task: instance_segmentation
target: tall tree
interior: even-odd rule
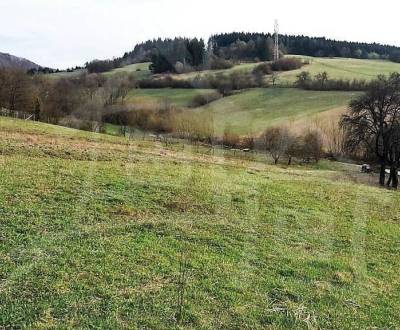
[[[400,123],[400,74],[393,74],[388,77],[380,76],[375,80],[371,82],[366,93],[351,102],[349,112],[342,117],[341,122],[342,127],[346,128],[347,138],[346,145],[351,151],[361,146],[365,147],[369,151],[374,153],[381,166],[379,182],[381,185],[385,185],[385,175],[387,165],[396,166],[396,162],[392,162],[390,153],[398,142],[393,138]],[[397,167],[395,170],[397,177]]]

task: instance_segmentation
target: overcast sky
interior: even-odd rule
[[[155,37],[194,36],[206,38],[213,33],[236,31],[272,32],[275,18],[279,20],[281,33],[320,36],[344,40],[386,43],[400,46],[399,20],[400,0],[363,1],[349,0],[288,0],[284,1],[254,0],[239,1],[231,0],[205,0],[201,1],[179,0],[0,0],[0,51],[27,58],[43,66],[62,68],[84,64],[87,60],[110,58],[121,55],[126,51],[132,50],[135,44]]]

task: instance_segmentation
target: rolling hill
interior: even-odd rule
[[[400,297],[398,293],[400,255],[398,246],[400,205],[398,193],[366,185],[357,167],[325,162],[315,166],[294,166],[287,169],[248,159],[204,155],[201,148],[182,150],[181,146],[162,147],[161,143],[143,140],[130,140],[39,123],[0,118],[0,225],[0,327],[37,328],[281,328],[396,328],[399,324]]]
[[[291,88],[270,88],[266,89],[255,89],[247,91],[228,97],[223,98],[193,111],[209,112],[213,113],[216,133],[221,135],[226,127],[230,127],[235,133],[244,134],[252,132],[258,134],[268,126],[287,123],[293,121],[320,113],[340,108],[345,109],[350,100],[359,94],[354,92],[329,92],[307,91]]]
[[[396,63],[384,60],[371,60],[342,58],[323,58],[287,55],[290,57],[298,57],[311,64],[305,66],[298,70],[290,71],[279,74],[279,81],[282,85],[287,83],[291,84],[296,81],[296,77],[300,72],[305,71],[310,72],[311,75],[315,75],[322,72],[327,72],[329,77],[333,79],[361,79],[369,81],[375,78],[380,74],[387,75],[394,72],[400,72],[400,63]]]
[[[4,53],[0,53],[0,68],[13,69],[18,69],[27,70],[25,71],[32,69],[39,69],[40,67],[39,65],[28,60],[23,58]]]
[[[135,89],[130,92],[127,97],[126,102],[129,104],[144,105],[142,106],[158,104],[162,102],[167,102],[177,107],[191,107],[196,97],[200,95],[205,97],[210,96],[218,93],[214,90],[210,89],[189,89],[167,88],[161,89]]]

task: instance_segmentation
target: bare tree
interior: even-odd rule
[[[279,78],[279,77],[278,73],[274,72],[271,75],[271,80],[272,86],[275,86]]]
[[[302,152],[303,156],[309,159],[313,159],[318,163],[321,158],[322,158],[323,154],[323,140],[320,132],[316,130],[309,130],[311,131],[307,132],[303,138]]]
[[[269,153],[273,159],[275,164],[278,164],[279,160],[285,153],[287,149],[288,143],[288,138],[289,134],[287,128],[277,127],[273,127],[267,129],[262,136],[264,144],[265,151]]]
[[[346,145],[349,151],[353,151],[361,146],[365,148],[376,156],[381,166],[379,182],[382,187],[385,183],[386,167],[389,163],[390,142],[395,142],[392,136],[399,125],[400,119],[400,74],[395,73],[388,77],[380,76],[375,80],[371,82],[365,94],[351,102],[349,112],[342,117],[341,124],[346,130]],[[394,166],[397,162],[393,162]],[[395,179],[392,183],[397,181]]]

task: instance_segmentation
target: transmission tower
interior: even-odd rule
[[[274,61],[277,61],[279,58],[279,27],[278,20],[275,20],[274,29],[275,42],[274,45]]]

